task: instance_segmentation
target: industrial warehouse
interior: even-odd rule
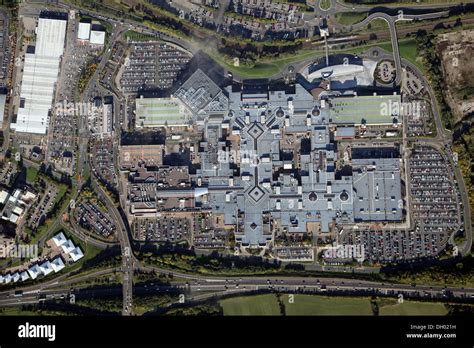
[[[44,14],[38,19],[38,24],[36,34],[36,42],[35,46],[29,46],[25,58],[24,69],[20,94],[20,102],[16,122],[11,123],[11,128],[19,132],[42,134],[46,134],[49,121],[49,116],[52,106],[56,83],[58,78],[61,60],[64,51],[67,16],[64,14],[60,15]]]

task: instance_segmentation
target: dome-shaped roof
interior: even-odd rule
[[[312,110],[312,115],[315,116],[319,116],[320,114],[320,109],[316,107]]]
[[[346,190],[345,189],[342,193],[341,191],[340,197],[341,201],[347,201],[349,198],[349,196]]]
[[[283,117],[284,115],[284,111],[280,108],[279,108],[276,113],[276,116],[279,117]]]
[[[309,195],[309,197],[308,197],[310,201],[316,201],[317,199],[317,194],[315,192],[311,192]]]

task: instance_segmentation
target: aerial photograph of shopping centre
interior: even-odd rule
[[[469,1],[279,0],[2,0],[0,6],[0,317],[45,316],[366,316],[470,316],[474,313],[474,277],[472,253],[472,209],[474,205],[474,75],[474,3]],[[459,326],[442,332],[443,343],[456,342],[464,335]]]

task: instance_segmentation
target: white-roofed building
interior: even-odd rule
[[[38,22],[36,44],[34,52],[26,52],[25,58],[24,68],[20,93],[20,104],[16,122],[11,124],[11,128],[18,132],[22,132],[40,134],[45,134],[48,127],[49,117],[48,119],[49,111],[52,107],[55,87],[58,77],[61,57],[64,51],[65,39],[67,20],[59,19],[39,18]]]
[[[5,283],[7,284],[11,282],[12,278],[11,274],[7,274],[4,278],[4,283]]]
[[[29,191],[26,191],[22,196],[22,200],[25,201],[31,201],[35,199],[36,199],[37,195]]]
[[[19,215],[17,215],[13,213],[10,216],[9,221],[15,224],[16,224],[19,218]]]
[[[58,247],[66,243],[67,241],[65,236],[63,232],[59,232],[59,233],[55,235],[52,239],[56,246]]]
[[[63,248],[64,253],[69,254],[71,251],[75,249],[75,245],[73,243],[69,238],[66,242],[61,245],[62,250]]]
[[[90,33],[90,44],[97,45],[104,45],[105,43],[105,36],[106,34],[104,30],[96,30],[92,29]]]
[[[5,204],[6,201],[9,195],[9,193],[7,191],[3,190],[1,191],[0,192],[0,204]]]
[[[70,255],[71,259],[75,262],[82,258],[84,255],[80,247],[78,246],[73,250],[71,251],[69,255]]]
[[[63,260],[58,255],[51,263],[51,265],[55,273],[59,272],[61,270],[65,267]]]
[[[36,279],[41,273],[41,271],[38,265],[36,264],[34,265],[28,269],[28,272],[32,280]]]
[[[53,269],[51,263],[49,261],[45,261],[44,263],[39,266],[39,268],[42,274],[45,276],[53,272]]]
[[[8,201],[12,204],[16,204],[17,200],[17,198],[13,195],[14,196],[9,196]]]
[[[25,281],[29,279],[30,278],[27,271],[23,271],[20,276],[21,276],[21,281]]]
[[[12,281],[14,282],[18,282],[20,279],[20,274],[17,272],[13,274],[12,277]]]
[[[46,57],[61,57],[64,51],[67,20],[47,18],[39,18],[36,32],[37,36],[36,40],[37,44],[36,46],[35,55]]]
[[[23,212],[24,211],[23,208],[22,208],[18,206],[17,206],[13,209],[13,213],[18,214],[16,215],[21,215]]]
[[[0,283],[1,285],[4,281],[4,276],[2,275],[0,275]]]
[[[91,23],[90,21],[86,22],[85,21],[81,21],[80,23],[79,21],[78,32],[78,39],[81,40],[88,40],[90,39]]]

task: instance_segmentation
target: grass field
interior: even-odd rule
[[[409,316],[412,315],[432,315],[441,316],[446,315],[448,311],[443,303],[438,303],[420,302],[412,301],[405,301],[401,304],[396,304],[384,306],[380,307],[380,311],[379,314],[388,316],[393,315]]]
[[[281,300],[285,308],[285,314],[288,316],[316,316],[337,315],[344,316],[359,315],[370,316],[374,315],[372,308],[371,301],[368,297],[332,297],[326,296],[294,294],[292,303],[290,303],[290,294],[281,294]],[[229,298],[219,301],[225,315],[250,316],[272,315],[277,317],[281,314],[277,296],[273,294]],[[400,305],[395,298],[378,298],[376,301],[379,308],[379,315],[383,315],[387,316],[394,315],[408,316],[413,315],[434,315],[439,316],[446,315],[448,311],[444,304],[431,302],[405,301]]]
[[[38,176],[38,171],[36,168],[32,167],[27,167],[26,170],[26,179],[29,184],[33,184],[36,180]]]
[[[389,30],[389,27],[386,21],[380,18],[375,18],[377,19],[373,19],[367,26],[367,30],[373,31],[374,30]]]
[[[224,315],[236,316],[249,315],[257,315],[276,316],[280,315],[279,305],[276,296],[273,294],[268,294],[264,295],[259,295],[244,297],[239,297],[224,299],[219,302],[223,309]]]
[[[415,39],[411,38],[412,39],[405,39],[399,40],[399,48],[400,54],[402,58],[406,59],[417,66],[421,71],[424,71],[424,66],[418,58],[417,45]],[[393,52],[391,42],[379,44],[379,47],[389,52]]]
[[[364,12],[339,12],[335,14],[335,17],[336,21],[343,25],[351,25],[360,22],[367,17],[368,13]]]
[[[286,310],[286,315],[314,315],[318,316],[331,315],[373,315],[369,298],[328,297],[309,295],[297,295],[294,296],[294,303],[289,303],[289,295],[283,295],[284,302]]]
[[[152,35],[146,34],[131,30],[128,30],[124,35],[125,38],[134,41],[158,41],[160,40],[156,37]]]

